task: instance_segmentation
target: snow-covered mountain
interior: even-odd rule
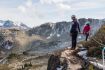
[[[35,27],[29,30],[29,35],[30,35],[34,34],[43,36],[49,39],[50,38],[56,38],[56,39],[60,37],[61,40],[62,38],[66,40],[68,39],[70,31],[71,25],[73,23],[64,21],[63,22],[51,23],[42,24],[41,26],[37,27]],[[101,26],[103,24],[102,21],[103,20],[95,19],[91,19],[90,23],[91,21],[91,25],[93,33],[97,31]],[[85,24],[85,23],[87,20],[88,19],[82,18],[78,20],[80,24],[81,30],[81,32],[83,28]]]
[[[29,27],[23,23],[22,22],[19,26],[20,28],[25,29],[30,29],[30,27]]]
[[[4,21],[3,27],[14,27],[15,26],[14,22],[7,20],[8,21]]]
[[[0,20],[0,27],[2,27],[4,23],[4,21],[2,20]]]
[[[42,24],[41,26],[36,27],[32,28],[27,32],[30,36],[33,35],[31,36],[38,35],[44,38],[48,41],[47,44],[45,42],[41,41],[42,42],[38,41],[34,41],[34,43],[31,43],[31,47],[30,50],[33,54],[35,50],[40,51],[50,51],[59,49],[70,46],[71,44],[71,40],[70,36],[71,38],[70,34],[71,24],[73,23],[64,21],[63,22],[49,23]],[[96,33],[103,24],[104,22],[102,20],[96,19],[91,19],[90,23],[91,21],[91,32],[92,36]],[[82,33],[82,30],[87,20],[88,19],[82,18],[78,20],[80,24],[81,30]],[[78,35],[82,37],[80,39],[78,36],[78,41],[83,40],[84,40],[84,36],[81,34]],[[40,45],[35,45],[38,43]],[[28,47],[29,49],[29,46]]]
[[[24,30],[31,28],[26,25],[20,22],[15,22],[8,20],[4,21],[2,20],[0,20],[0,27],[5,28],[16,28]]]

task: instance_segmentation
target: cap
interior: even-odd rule
[[[88,22],[87,20],[86,24],[90,24],[89,20]]]
[[[77,16],[74,15],[71,16],[72,18]]]

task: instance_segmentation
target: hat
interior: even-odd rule
[[[90,25],[90,22],[88,21],[85,23]]]
[[[77,16],[73,15],[71,17],[73,18]]]

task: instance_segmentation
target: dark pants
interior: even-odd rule
[[[89,33],[85,33],[86,39],[85,38],[86,42],[89,36]]]
[[[72,49],[75,49],[76,47],[77,42],[77,38],[78,32],[74,32],[76,33],[72,33]]]

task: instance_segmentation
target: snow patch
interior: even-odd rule
[[[87,59],[87,52],[89,51],[85,50],[83,51],[81,51],[77,53],[78,55],[85,59]]]
[[[90,63],[97,67],[101,69],[103,69],[105,66],[102,65],[102,64],[91,61],[90,62]]]
[[[60,37],[60,34],[57,34],[57,37]]]

